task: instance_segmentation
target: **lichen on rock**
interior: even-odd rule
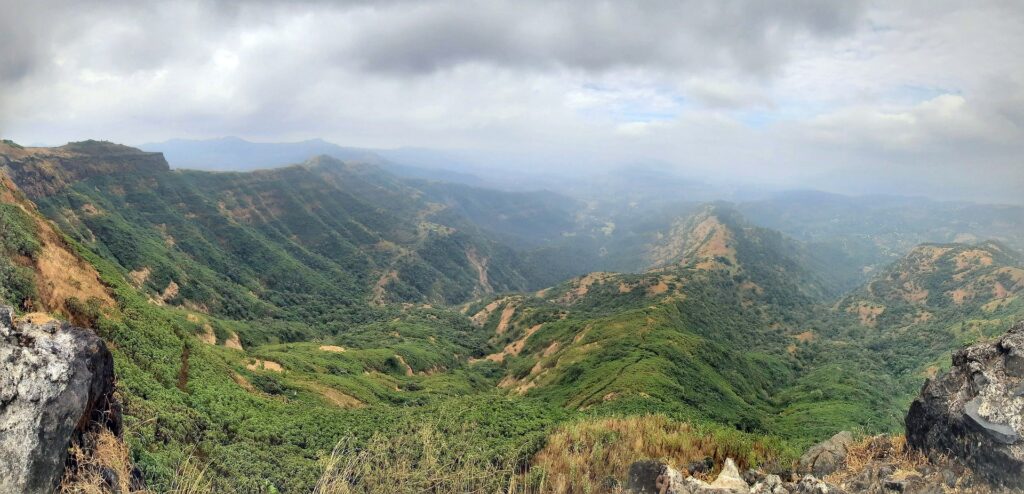
[[[993,342],[980,343],[960,350],[953,355],[953,366],[946,374],[926,382],[919,397],[912,403],[905,422],[908,444],[932,456],[953,456],[993,483],[1017,489],[1024,489],[1024,442],[1020,439],[1024,430],[1024,323],[1018,323],[1002,337]]]
[[[113,396],[114,376],[112,356],[103,341],[92,332],[55,321],[39,324],[15,321],[11,307],[0,306],[0,459],[0,492],[39,493],[52,493],[63,474],[70,444],[97,424],[120,434],[120,410]]]

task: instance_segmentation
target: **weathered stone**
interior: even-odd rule
[[[743,480],[749,485],[753,485],[758,483],[765,479],[767,474],[756,469],[748,468],[742,475]]]
[[[641,494],[655,493],[659,492],[656,486],[656,482],[659,476],[661,476],[667,465],[659,461],[651,460],[644,460],[635,462],[629,466],[626,488],[629,492]]]
[[[731,492],[744,493],[749,492],[749,485],[743,479],[740,474],[736,465],[730,457],[726,461],[721,472],[711,485],[712,488],[727,490]]]
[[[0,309],[0,459],[0,492],[51,493],[64,471],[68,447],[73,438],[80,435],[94,423],[103,422],[119,433],[120,415],[112,397],[114,386],[112,357],[102,340],[90,331],[56,323],[40,325],[13,323],[9,308]]]
[[[842,466],[848,453],[848,449],[853,443],[853,435],[846,430],[835,435],[831,438],[814,446],[801,457],[799,464],[799,472],[820,477],[833,473]]]
[[[1024,397],[1020,396],[1024,378],[1017,367],[1017,357],[1024,354],[1024,323],[1019,323],[995,343],[979,343],[956,352],[953,357],[953,367],[942,376],[928,381],[912,404],[905,421],[907,441],[912,447],[922,450],[935,460],[946,455],[963,462],[976,473],[995,484],[1024,490],[1024,442],[1020,439],[1024,430]]]
[[[750,490],[749,486],[742,478],[733,460],[728,458],[715,481],[709,484],[693,477],[679,478],[672,478],[667,492],[671,494],[748,494]]]
[[[821,480],[811,475],[805,475],[795,486],[791,491],[792,494],[838,494],[842,493],[842,490],[836,487],[832,486]]]
[[[1014,429],[1007,425],[994,423],[989,421],[980,415],[981,397],[974,398],[965,405],[965,414],[968,419],[970,424],[974,426],[975,430],[983,433],[993,440],[1003,444],[1013,444],[1019,441],[1020,437]]]
[[[629,469],[626,485],[626,491],[639,494],[658,493],[678,494],[685,483],[683,474],[666,464],[656,460],[644,460],[633,463]]]
[[[710,457],[705,457],[704,460],[691,462],[686,467],[687,472],[691,475],[705,473],[712,471],[714,468],[714,460]]]
[[[780,477],[776,475],[768,475],[762,480],[754,484],[750,491],[751,494],[789,494],[789,492],[784,486]]]
[[[120,482],[119,477],[116,471],[109,467],[101,467],[99,471],[101,478],[103,482],[103,486],[113,494],[120,494]]]

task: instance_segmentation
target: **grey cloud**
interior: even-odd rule
[[[139,142],[178,137],[237,135],[270,141],[322,137],[347,145],[471,147],[494,163],[590,168],[644,157],[761,181],[836,176],[835,183],[864,168],[864,188],[897,183],[896,177],[924,177],[917,183],[934,189],[968,174],[974,195],[1024,182],[1019,158],[1024,149],[1024,67],[1010,48],[1024,41],[1024,3],[981,0],[969,3],[951,1],[659,0],[628,2],[556,0],[422,1],[236,0],[0,0],[0,121],[0,135],[45,143],[89,137]],[[958,97],[926,105],[921,101],[943,94]]]
[[[346,2],[277,0],[189,2],[69,0],[44,0],[28,3],[17,0],[0,0],[5,12],[14,13],[0,18],[0,82],[19,81],[50,64],[58,46],[70,43],[90,43],[81,64],[123,71],[156,68],[170,58],[196,56],[211,42],[236,30],[254,29],[287,18],[304,9],[324,15],[318,27],[330,34],[329,20],[345,15],[358,21],[341,27],[352,32],[334,32],[334,39],[319,39],[336,54],[334,63],[351,63],[372,71],[402,75],[429,73],[468,62],[543,68],[557,66],[598,72],[623,67],[643,67],[674,71],[723,67],[767,75],[785,60],[787,45],[796,35],[830,36],[847,32],[858,22],[864,10],[862,1],[826,2],[791,0],[767,3],[754,0],[613,2],[496,0],[467,2],[351,1]]]
[[[851,31],[863,14],[863,2],[818,2],[802,0],[775,2],[724,0],[712,2],[686,1],[617,2],[467,2],[441,3],[410,9],[406,6],[374,9],[353,35],[354,42],[343,49],[343,56],[376,71],[404,74],[428,72],[470,62],[545,67],[556,66],[593,71],[630,67],[644,67],[672,71],[725,67],[758,74],[770,73],[786,58],[787,45],[798,35],[833,36]]]

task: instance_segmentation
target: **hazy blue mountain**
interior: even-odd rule
[[[235,136],[203,140],[177,139],[140,145],[139,150],[162,152],[172,168],[212,171],[246,171],[281,167],[304,162],[312,157],[325,155],[344,161],[356,161],[374,164],[390,172],[403,177],[477,185],[481,185],[485,182],[475,175],[445,168],[447,158],[456,165],[462,163],[454,157],[441,152],[415,148],[403,148],[392,150],[381,150],[341,146],[318,138],[303,141],[271,143],[249,141]]]

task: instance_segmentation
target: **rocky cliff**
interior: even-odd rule
[[[926,383],[920,395],[912,404],[906,420],[907,439],[910,444],[933,457],[944,455],[958,458],[977,473],[993,483],[1015,489],[1024,489],[1024,363],[1024,322],[1016,324],[1006,335],[996,341],[981,343],[962,349],[953,355],[953,365],[949,372]]]
[[[145,152],[126,146],[103,141],[88,140],[53,148],[20,147],[0,142],[0,171],[11,177],[32,200],[58,193],[73,183],[91,177],[115,173],[131,173],[147,176],[168,172],[170,167],[161,153]]]
[[[54,321],[41,324],[16,321],[10,307],[0,306],[0,459],[0,492],[37,493],[51,493],[63,475],[70,445],[81,442],[84,435],[96,428],[106,428],[118,434],[120,430],[120,412],[114,397],[114,376],[112,356],[103,341],[92,332]]]

